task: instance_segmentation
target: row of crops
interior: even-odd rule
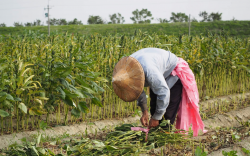
[[[17,132],[21,130],[26,130],[39,128],[44,121],[49,125],[64,125],[86,121],[110,118],[118,118],[125,117],[139,112],[135,102],[127,103],[120,100],[114,93],[112,89],[111,78],[114,66],[122,56],[127,56],[140,49],[148,47],[155,47],[169,50],[187,61],[195,74],[201,100],[205,100],[211,98],[224,95],[247,92],[250,87],[249,78],[250,46],[249,39],[241,39],[224,35],[218,35],[210,34],[190,37],[188,36],[174,36],[151,34],[147,34],[146,32],[136,31],[133,36],[128,36],[119,34],[115,35],[105,36],[98,34],[94,34],[90,36],[85,36],[78,34],[57,34],[52,36],[31,32],[24,35],[8,36],[0,37],[0,122],[1,134]]]

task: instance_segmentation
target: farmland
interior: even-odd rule
[[[120,100],[113,92],[111,80],[113,69],[118,60],[124,56],[127,56],[140,49],[148,47],[156,47],[171,51],[188,62],[195,75],[201,101],[207,100],[221,96],[235,94],[242,94],[241,98],[235,98],[229,103],[225,101],[220,101],[207,106],[200,107],[202,118],[207,119],[219,112],[229,112],[233,110],[245,108],[249,105],[249,99],[244,96],[249,90],[250,86],[249,69],[250,53],[250,47],[249,38],[240,38],[232,37],[226,33],[218,34],[214,34],[209,32],[205,35],[200,35],[191,37],[184,35],[170,35],[145,32],[138,30],[131,35],[109,35],[95,34],[86,36],[79,33],[60,33],[49,36],[39,33],[31,31],[21,35],[13,35],[5,36],[0,38],[0,66],[1,76],[0,97],[1,135],[38,129],[45,123],[49,126],[68,125],[90,121],[119,118],[123,118],[140,113],[135,102],[127,103]],[[116,150],[120,144],[119,141],[110,141],[116,137],[124,139],[129,145],[132,141],[139,150],[140,142],[146,137],[141,137],[138,132],[132,132],[122,129],[125,137],[119,137],[118,134],[106,139],[105,146],[108,150]],[[159,129],[155,129],[156,136],[160,138],[176,137],[179,142],[174,142],[174,147],[177,144],[187,144],[191,145],[196,144],[191,140],[182,141],[184,136],[174,133],[170,136],[158,133]],[[79,146],[90,143],[88,139],[82,139],[82,141],[76,141]],[[142,150],[148,150],[158,146],[151,146],[155,142],[151,142]],[[145,88],[147,95],[149,90]],[[96,148],[96,154],[100,154]],[[246,121],[245,125],[250,125]],[[231,139],[230,143],[235,142]],[[137,137],[137,141],[133,140]],[[72,146],[77,144],[69,144]]]
[[[156,33],[159,35],[163,34],[170,35],[177,35],[188,34],[188,23],[163,23],[159,24],[104,24],[98,25],[100,24],[92,25],[75,25],[55,26],[51,26],[51,31],[53,34],[69,32],[67,33],[77,33],[82,34],[86,36],[96,33],[103,35],[107,35],[111,34],[112,35],[119,34],[134,35],[134,32],[139,29],[144,32],[152,33]],[[191,35],[195,36],[196,35],[206,35],[208,31],[212,33],[218,33],[216,34],[224,33],[228,33],[229,36],[233,36],[243,38],[250,36],[250,21],[217,21],[213,22],[191,22]],[[17,34],[24,34],[29,31],[39,31],[46,34],[48,30],[47,26],[36,26],[32,27],[0,27],[0,35]]]

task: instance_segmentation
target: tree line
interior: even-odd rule
[[[109,21],[104,20],[104,19],[99,16],[90,15],[87,21],[88,24],[123,24],[125,21],[124,17],[119,13],[115,13],[111,15],[109,15]],[[132,17],[130,17],[134,24],[136,24],[151,23],[151,21],[155,19],[152,17],[152,13],[148,9],[144,9],[140,10],[137,9],[132,12]],[[199,16],[203,19],[199,21],[197,19],[193,18],[192,17],[191,22],[204,22],[217,21],[221,21],[222,19],[222,13],[216,12],[218,13],[213,12],[209,14],[208,12],[204,11],[203,11],[199,13]],[[161,23],[178,22],[188,22],[189,18],[185,13],[181,13],[181,12],[176,13],[172,12],[170,17],[169,19],[165,18],[157,18],[156,20]],[[82,21],[81,21],[76,18],[75,17],[72,21],[68,21],[65,19],[60,19],[52,18],[54,19],[50,19],[50,25],[83,25]],[[33,22],[28,22],[23,24],[19,22],[14,22],[14,26],[16,27],[41,26],[44,24],[41,24],[41,20],[37,20]],[[6,27],[6,24],[2,23],[1,22],[0,27]],[[48,24],[48,20],[46,23]]]

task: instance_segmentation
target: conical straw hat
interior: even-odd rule
[[[135,58],[129,56],[121,59],[116,65],[113,72],[112,81],[113,87],[115,92],[119,98],[126,102],[130,102],[135,100],[139,97],[143,90],[145,81],[145,78],[143,69],[141,65]]]

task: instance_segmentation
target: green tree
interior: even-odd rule
[[[185,13],[181,13],[180,11],[180,13],[176,13],[172,12],[171,15],[173,16],[170,17],[170,21],[175,22],[188,22],[188,17]]]
[[[16,27],[23,27],[23,24],[18,22],[14,22],[13,26],[14,25]]]
[[[74,20],[68,22],[68,25],[82,25],[83,24],[82,21],[78,21],[77,18],[72,19]]]
[[[57,25],[58,21],[58,19],[54,18],[52,19],[50,19],[50,25]],[[48,24],[48,21],[47,22]]]
[[[190,22],[198,22],[198,20],[194,18],[190,20],[192,21]]]
[[[28,23],[24,23],[25,27],[29,27],[34,25],[30,22],[26,22]]]
[[[152,15],[151,11],[150,11],[146,9],[142,9],[140,12],[137,8],[136,10],[132,12],[133,15],[134,16],[129,18],[136,24],[139,23],[151,23],[151,20],[155,19],[152,17]]]
[[[37,21],[24,23],[24,26],[28,27],[31,26],[40,26],[41,24],[41,20],[37,20],[39,19],[35,20]],[[51,25],[52,25],[52,24],[51,23]]]
[[[110,20],[109,24],[123,24],[125,21],[123,16],[119,13],[116,14],[115,12],[114,14],[110,15],[109,15],[111,22]]]
[[[33,26],[41,26],[41,20],[37,19],[37,20],[33,22]]]
[[[212,12],[209,16],[212,21],[221,21],[222,19],[221,15],[222,17],[222,13],[216,12],[218,13],[214,13]]]
[[[88,24],[105,24],[104,20],[99,16],[96,16],[90,15],[87,21]]]
[[[203,18],[202,19],[200,22],[204,22],[211,21],[210,15],[205,11],[203,11],[199,13],[199,16]]]
[[[68,21],[67,23],[66,19],[59,19],[57,25],[68,25]]]
[[[6,24],[5,23],[1,23],[0,26],[1,27],[6,27]]]
[[[156,19],[161,23],[169,23],[170,21],[166,19],[160,18]]]
[[[203,11],[199,13],[199,16],[203,18],[202,19],[201,22],[216,21],[221,21],[222,19],[222,13],[216,12],[218,13],[213,13],[213,12],[210,14],[205,11]]]

